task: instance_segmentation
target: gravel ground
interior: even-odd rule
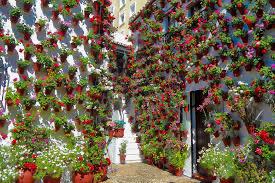
[[[194,183],[199,181],[182,176],[183,177],[178,177],[174,176],[167,171],[164,171],[157,168],[143,163],[131,163],[133,164],[117,165],[111,165],[111,172],[108,173],[108,180],[103,183]]]

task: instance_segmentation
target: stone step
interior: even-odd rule
[[[143,159],[140,155],[134,154],[126,154],[126,161],[136,161],[134,160],[138,161],[141,161]]]

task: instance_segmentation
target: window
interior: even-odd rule
[[[136,13],[136,3],[132,3],[134,4],[130,5],[130,17]]]
[[[121,15],[120,13],[119,20],[119,25],[122,25],[125,21],[125,16],[123,12]]]
[[[120,8],[121,8],[127,3],[125,1],[127,0],[120,0]]]

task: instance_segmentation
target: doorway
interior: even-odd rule
[[[191,115],[191,119],[192,139],[192,169],[193,175],[198,175],[202,177],[207,176],[207,172],[201,167],[197,161],[199,157],[199,153],[202,149],[204,147],[208,147],[208,143],[210,142],[210,135],[204,131],[205,127],[204,123],[205,117],[203,112],[196,109],[202,104],[202,103],[205,97],[202,90],[196,90],[198,91],[193,91],[190,93]]]

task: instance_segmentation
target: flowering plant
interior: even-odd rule
[[[203,148],[201,152],[200,153],[201,155],[199,159],[198,158],[198,163],[204,168],[222,178],[226,179],[234,177],[234,176],[236,172],[236,167],[234,153],[232,152],[227,148],[226,147],[223,151],[217,147],[210,145],[209,148]]]
[[[51,144],[47,149],[43,150],[41,154],[37,157],[36,161],[37,169],[35,176],[36,178],[41,179],[45,177],[46,176],[50,176],[54,178],[60,178],[67,167],[71,161],[70,157],[70,153],[75,150],[68,149],[67,147],[60,147],[56,145],[58,144]]]
[[[11,152],[11,147],[5,146],[0,146],[0,182],[14,182],[17,176],[18,176],[18,172],[16,163],[13,155]]]

